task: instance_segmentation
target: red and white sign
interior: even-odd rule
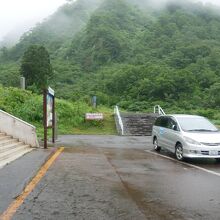
[[[104,118],[103,113],[86,113],[85,118],[87,120],[103,120]]]

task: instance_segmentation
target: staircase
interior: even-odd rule
[[[117,130],[119,135],[126,136],[151,136],[152,132],[152,127],[157,117],[161,115],[165,115],[165,113],[162,108],[158,105],[154,106],[154,113],[149,114],[145,113],[124,113],[120,112],[118,106],[115,106],[114,111],[114,113],[116,125]]]
[[[158,115],[157,114],[153,114],[135,113],[121,113],[121,117],[124,125],[124,135],[131,136],[150,136],[152,132],[152,127],[154,122]]]
[[[30,148],[30,145],[28,145],[22,142],[17,139],[5,134],[6,133],[0,133],[0,168],[12,161],[33,150],[33,148]]]
[[[0,168],[27,153],[33,150],[33,147],[37,147],[39,146],[36,133],[36,128],[32,125],[20,119],[1,110],[0,111]]]

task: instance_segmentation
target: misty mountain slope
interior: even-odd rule
[[[82,72],[82,77],[74,87],[83,95],[97,93],[103,101],[109,104],[119,103],[126,108],[136,109],[134,102],[143,107],[141,103],[146,101],[155,103],[160,102],[167,102],[186,107],[186,102],[191,106],[195,105],[214,106],[219,102],[217,100],[210,103],[211,98],[219,86],[215,84],[220,80],[220,16],[214,11],[210,11],[210,8],[204,7],[200,4],[186,3],[188,4],[169,4],[162,10],[154,14],[154,19],[150,19],[146,16],[138,9],[125,1],[107,1],[93,14],[86,26],[85,30],[75,37],[66,58],[71,62],[81,66]],[[84,89],[80,91],[81,82],[83,81]],[[88,72],[91,77],[84,75]],[[211,100],[218,99],[216,97]]]
[[[34,28],[25,33],[21,38],[19,42],[12,48],[10,57],[15,60],[20,58],[23,54],[27,47],[33,44],[38,44],[46,46],[52,55],[54,55],[58,52],[60,48],[64,48],[68,46],[68,42],[71,41],[75,34],[81,30],[86,24],[89,19],[92,12],[101,4],[102,0],[78,0],[78,1],[61,6],[55,13],[46,19],[41,23],[37,24]]]
[[[141,12],[130,5],[123,0],[112,0],[108,1],[105,1],[95,12],[91,17],[85,28],[79,35],[75,37],[69,50],[67,56],[73,60],[79,62],[84,69],[91,69],[95,68],[100,65],[108,64],[114,62],[122,62],[126,60],[128,56],[131,56],[130,52],[134,42],[132,42],[135,38],[138,31],[144,27],[148,23],[146,18]]]
[[[143,63],[152,59],[157,59],[164,60],[169,65],[176,68],[182,69],[202,58],[208,56],[219,47],[220,39],[220,16],[213,15],[207,11],[192,11],[171,7],[173,8],[168,8],[159,15],[154,23],[146,29],[141,32],[136,40],[136,46],[133,52],[135,54],[139,53],[142,57],[143,61],[139,59],[139,63]]]
[[[200,59],[214,53],[220,41],[220,17],[213,12],[199,4],[186,3],[169,3],[161,12],[156,14],[154,19],[145,15],[138,9],[122,0],[105,1],[98,10],[94,13],[86,26],[85,30],[75,37],[69,50],[67,55],[73,60],[79,62],[84,69],[91,69],[108,64],[122,62],[137,64],[143,64],[152,60],[152,62],[163,60],[166,64],[172,67],[181,69],[186,67],[192,63],[196,63]]]
[[[83,27],[76,33],[70,28],[66,28],[61,35],[48,35],[49,27],[42,29],[39,33],[36,28],[30,35],[24,37],[14,49],[16,57],[21,57],[24,49],[31,43],[44,43],[51,53],[54,72],[54,79],[49,83],[56,91],[56,96],[74,100],[82,99],[89,102],[91,95],[97,95],[100,103],[108,105],[114,105],[118,103],[125,108],[136,111],[149,108],[155,104],[178,106],[184,109],[197,107],[212,108],[220,107],[220,100],[218,95],[220,91],[220,16],[213,10],[200,4],[196,4],[185,1],[165,4],[160,10],[151,11],[151,7],[149,12],[134,1],[131,5],[130,0],[100,0],[97,5],[89,15],[85,17],[85,12],[76,17],[84,22]],[[5,84],[2,80],[7,78],[7,68],[1,68],[0,73],[5,75],[0,78],[0,83]],[[10,57],[7,50],[1,50],[5,57]],[[85,0],[79,0],[77,4],[81,3],[84,7]],[[150,0],[140,0],[147,5]],[[15,66],[11,65],[11,70],[15,71]],[[54,24],[51,29],[60,27]],[[72,5],[69,5],[67,11],[71,10]],[[47,21],[39,26],[43,28]],[[83,10],[78,9],[76,14]]]
[[[162,11],[168,9],[166,8],[175,9],[180,8],[187,11],[194,12],[203,12],[208,10],[210,12],[209,13],[218,15],[219,14],[220,6],[215,5],[208,3],[210,4],[205,4],[205,8],[201,0],[196,1],[192,0],[125,0],[132,5],[137,7],[143,11],[154,14],[154,15],[159,13]]]

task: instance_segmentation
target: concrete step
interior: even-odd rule
[[[7,135],[3,135],[1,136],[0,137],[0,142],[6,140],[12,139],[12,137]]]
[[[126,117],[132,118],[143,117],[158,117],[158,114],[150,113],[140,113],[126,112],[128,113],[123,112],[122,114],[122,112],[120,113],[121,117],[125,118]]]
[[[19,142],[18,139],[17,139],[5,134],[5,133],[0,132],[0,168],[12,161],[29,152],[33,149],[28,145],[24,144],[23,142]]]
[[[134,133],[127,133],[123,136],[151,136],[152,133],[151,132],[147,133],[137,133],[137,131],[134,135]]]
[[[5,151],[0,154],[0,161],[10,158],[14,157],[16,154],[21,152],[22,151],[27,151],[25,150],[30,148],[30,146],[28,145],[23,145],[25,144],[18,146],[15,148],[13,148],[9,150]]]
[[[122,113],[121,115],[124,127],[124,134],[128,136],[150,136],[152,132],[152,127],[154,122],[158,115],[156,114],[137,113]]]
[[[7,135],[6,134],[2,132],[0,132],[0,137],[3,136]]]
[[[14,143],[18,141],[17,139],[9,138],[6,139],[1,141],[0,142],[0,147],[3,146]]]
[[[139,128],[144,127],[148,127],[152,125],[152,123],[147,123],[141,124],[143,123],[136,123],[138,124],[134,123],[136,124],[132,123],[126,123],[126,126],[124,127],[128,126],[129,127],[133,127],[131,126],[136,127],[141,127]]]
[[[22,142],[16,142],[6,145],[0,147],[0,155],[2,152],[6,152],[5,151],[13,149],[22,145],[24,145],[24,143]]]
[[[136,132],[143,133],[150,132],[153,130],[151,129],[125,129],[129,132]]]
[[[1,168],[13,161],[30,152],[34,149],[29,147],[27,148],[26,148],[20,151],[17,151],[17,153],[5,158],[5,159],[0,160],[0,168]]]

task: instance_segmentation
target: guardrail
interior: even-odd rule
[[[30,145],[32,147],[39,147],[39,144],[37,138],[36,132],[36,128],[32,125],[20,119],[1,110],[0,111],[0,131],[12,136],[13,138],[17,138],[18,139],[26,144]]]
[[[166,114],[162,108],[161,109],[160,105],[155,105],[154,108],[154,113],[158,113],[160,115],[166,115]]]
[[[117,118],[118,123],[121,131],[121,135],[124,135],[124,128],[121,116],[120,115],[119,109],[118,106],[115,106],[114,111],[114,113]]]

